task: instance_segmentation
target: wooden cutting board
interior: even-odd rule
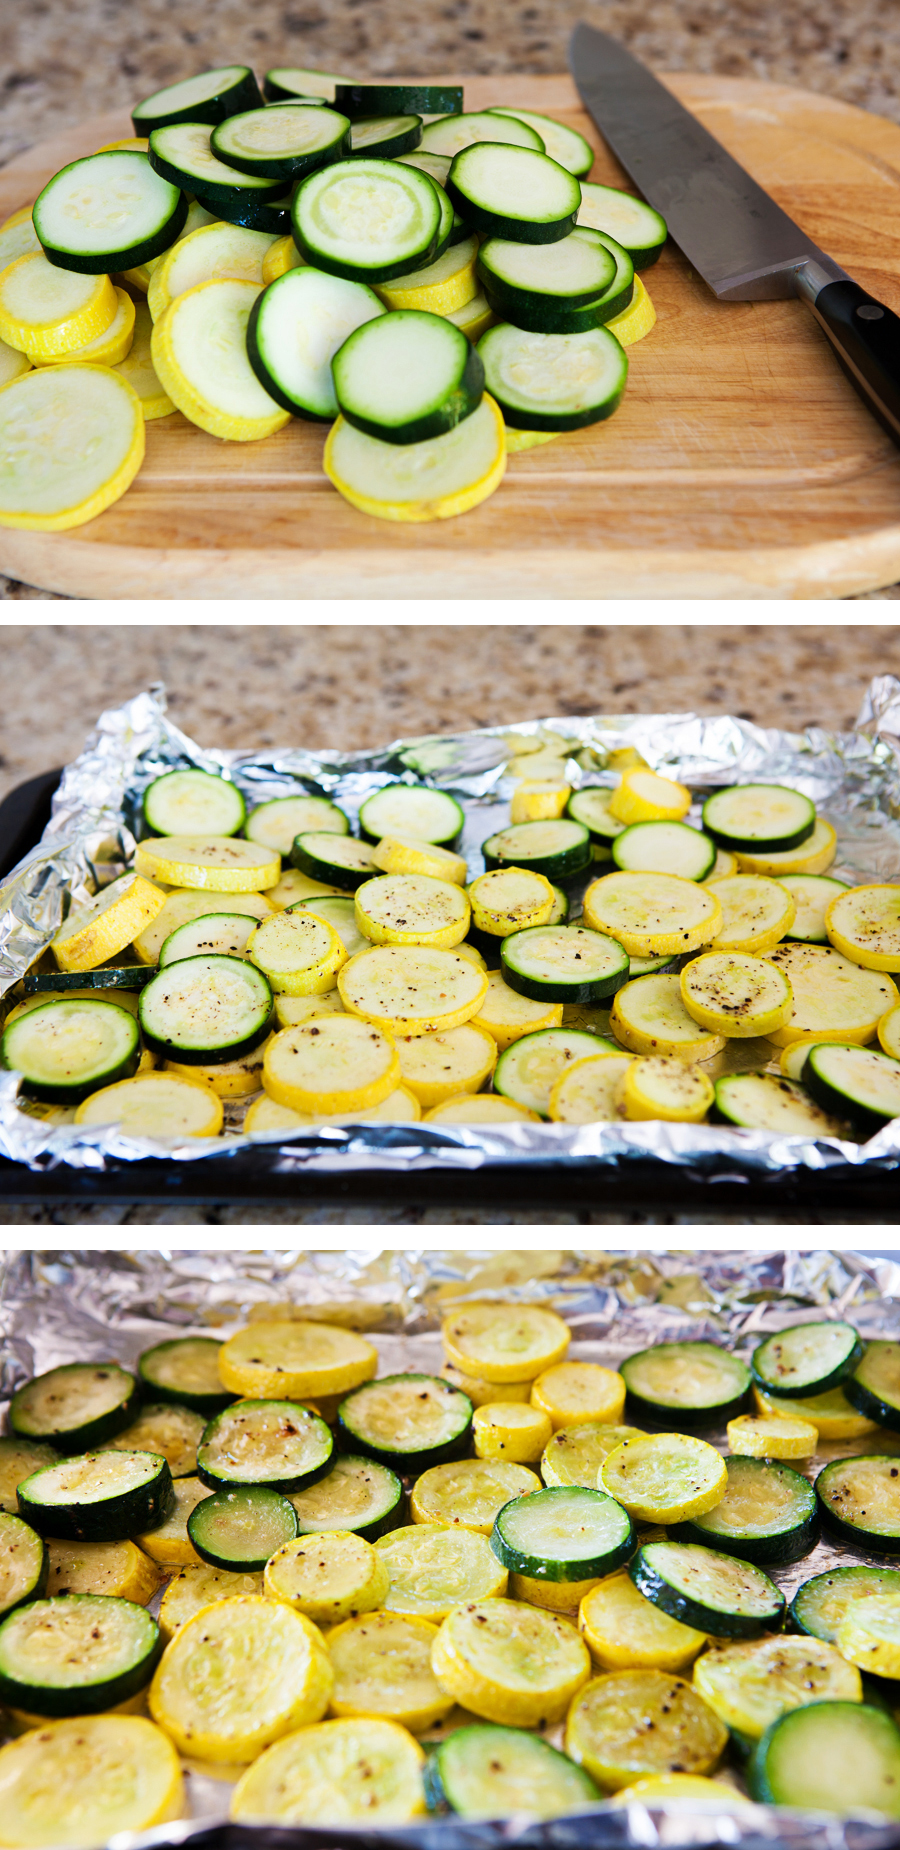
[[[46,589],[92,598],[568,598],[840,597],[900,580],[900,452],[865,410],[806,306],[796,301],[720,305],[671,245],[646,278],[659,318],[650,338],[630,349],[629,389],[614,419],[512,457],[498,493],[475,511],[450,521],[403,527],[370,519],[342,502],[321,471],[323,430],[298,420],[259,444],[224,443],[192,427],[178,414],[147,425],[147,457],[135,484],[117,504],[84,528],[60,535],[0,530],[0,571]],[[900,126],[837,101],[762,82],[680,74],[665,81],[807,232],[870,291],[900,312]],[[503,102],[548,112],[580,129],[598,149],[592,178],[623,185],[626,179],[581,109],[571,80],[563,75],[466,78],[467,108]],[[0,220],[29,200],[61,165],[130,130],[127,115],[116,111],[38,145],[0,171]]]

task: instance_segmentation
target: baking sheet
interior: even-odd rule
[[[0,996],[15,1000],[19,979],[47,947],[72,898],[79,901],[122,871],[133,855],[143,790],[161,772],[188,765],[223,773],[240,787],[250,805],[303,788],[335,798],[354,820],[364,799],[389,781],[427,781],[456,794],[467,812],[462,846],[473,878],[483,867],[480,845],[506,818],[514,783],[504,773],[516,736],[550,733],[568,743],[565,774],[573,785],[614,783],[611,755],[632,746],[655,768],[690,785],[698,795],[689,819],[699,821],[703,793],[738,780],[785,781],[806,793],[839,832],[834,874],[849,880],[900,880],[900,680],[884,675],[872,683],[853,733],[830,733],[814,727],[801,734],[762,729],[732,716],[657,715],[544,718],[449,736],[399,740],[381,750],[341,755],[297,749],[258,753],[200,748],[167,715],[164,689],[157,687],[102,715],[81,756],[65,770],[44,839],[0,887]],[[260,1145],[288,1169],[335,1175],[355,1170],[408,1174],[432,1168],[595,1163],[602,1170],[648,1156],[701,1175],[730,1157],[757,1174],[826,1170],[837,1163],[884,1172],[900,1165],[900,1121],[894,1121],[863,1145],[847,1140],[738,1130],[728,1126],[661,1123],[456,1125],[375,1123],[245,1136],[240,1131],[248,1100],[226,1104],[226,1135],[215,1139],[155,1140],[126,1136],[116,1127],[54,1126],[17,1108],[18,1076],[0,1071],[0,1155],[38,1170],[61,1165],[94,1173],[149,1157],[188,1163]],[[767,1040],[734,1041],[706,1067],[711,1076],[770,1064],[774,1050]],[[565,1023],[607,1033],[608,1009],[566,1009]],[[577,902],[592,874],[571,888]]]

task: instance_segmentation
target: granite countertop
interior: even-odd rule
[[[684,70],[768,79],[836,97],[900,121],[900,12],[893,0],[798,0],[792,8],[764,7],[747,0],[602,0],[433,0],[334,0],[326,7],[313,0],[257,0],[250,15],[234,0],[221,0],[188,16],[174,13],[166,0],[36,0],[6,14],[0,75],[0,162],[90,115],[123,105],[192,70],[246,59],[262,70],[275,63],[339,69],[370,77],[400,72],[549,73],[565,69],[569,34],[579,17],[615,34],[657,70]],[[45,598],[48,594],[0,577],[0,599]],[[900,599],[900,586],[869,595]]]

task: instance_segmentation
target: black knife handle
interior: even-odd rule
[[[813,298],[807,297],[814,313],[834,347],[839,363],[876,418],[896,443],[900,444],[900,318],[851,279],[827,282]]]

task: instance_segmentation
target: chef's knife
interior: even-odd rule
[[[808,303],[834,347],[840,364],[871,410],[896,442],[900,443],[900,318],[870,295],[810,239],[655,76],[612,37],[581,22],[571,36],[569,56],[571,73],[594,123],[644,197],[665,218],[675,243],[721,301],[778,299],[799,295]]]

